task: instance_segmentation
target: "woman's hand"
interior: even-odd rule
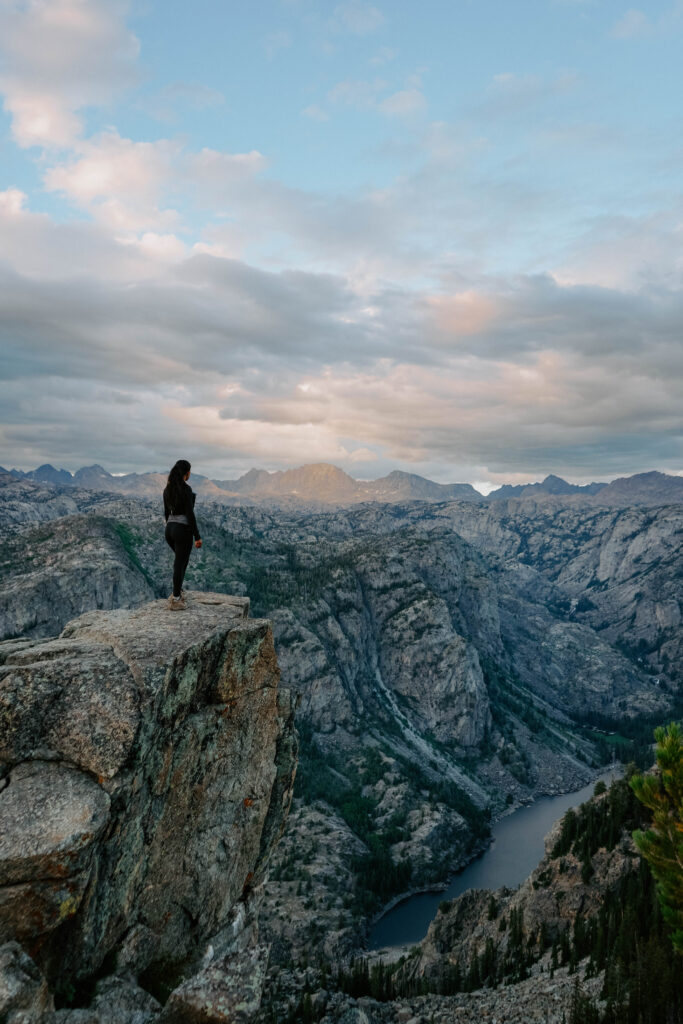
[[[202,541],[203,540],[199,539],[195,541],[195,547],[198,549],[202,547]]]

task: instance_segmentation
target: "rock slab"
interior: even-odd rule
[[[201,961],[210,938],[220,936],[222,958],[241,952],[254,936],[252,904],[263,880],[270,854],[282,831],[291,798],[296,759],[296,741],[288,692],[278,689],[279,673],[269,622],[248,619],[249,599],[194,593],[184,613],[170,613],[162,600],[131,610],[87,613],[68,625],[58,638],[46,641],[9,641],[0,645],[0,942],[19,941],[48,979],[62,985],[92,976],[106,962],[120,962],[130,973],[182,977]]]

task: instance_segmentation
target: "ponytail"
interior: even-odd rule
[[[191,469],[191,464],[186,460],[181,459],[176,462],[169,474],[167,484],[168,504],[171,510],[179,510],[182,504],[185,482],[184,477]]]

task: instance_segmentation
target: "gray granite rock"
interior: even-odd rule
[[[110,797],[92,778],[70,765],[58,762],[22,762],[9,773],[9,783],[0,794],[0,941],[12,938],[33,939],[57,928],[76,913],[92,873],[94,848],[109,820]]]
[[[34,962],[16,941],[12,941],[0,946],[0,1020],[5,1024],[35,1024],[54,1007],[47,983]]]
[[[4,644],[0,682],[5,787],[0,794],[0,811],[9,825],[0,838],[0,917],[4,936],[37,939],[37,959],[49,978],[63,982],[93,974],[110,954],[126,969],[182,972],[201,960],[210,937],[232,924],[253,939],[255,911],[239,912],[239,906],[250,907],[261,887],[270,853],[281,833],[291,797],[297,750],[287,692],[278,692],[279,672],[268,621],[247,619],[248,599],[194,593],[184,613],[171,613],[161,600],[134,610],[88,613],[69,625],[56,641]]]
[[[8,651],[0,649],[0,758],[11,763],[42,756],[62,758],[98,776],[110,778],[123,766],[129,754],[140,720],[137,686],[129,667],[116,656],[111,646],[61,638],[41,643],[21,646],[10,643]]]
[[[253,1020],[260,1006],[268,958],[268,946],[259,945],[243,952],[217,960],[191,978],[172,993],[160,1017],[160,1024],[239,1024]]]
[[[98,982],[92,1004],[85,1008],[63,1009],[47,1015],[41,1020],[39,1024],[149,1024],[158,1019],[161,1007],[157,1000],[139,986],[129,977],[115,977]]]

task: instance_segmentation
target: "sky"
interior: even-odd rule
[[[484,488],[557,474],[578,483],[651,470],[683,474],[683,1],[667,0],[632,7],[618,0],[261,0],[256,4],[219,0],[0,0],[0,465],[30,468],[46,462],[72,470],[97,461],[113,472],[162,470],[182,456],[202,475],[225,478],[257,466],[273,470],[325,460],[365,480],[399,468],[445,482],[468,481]]]

